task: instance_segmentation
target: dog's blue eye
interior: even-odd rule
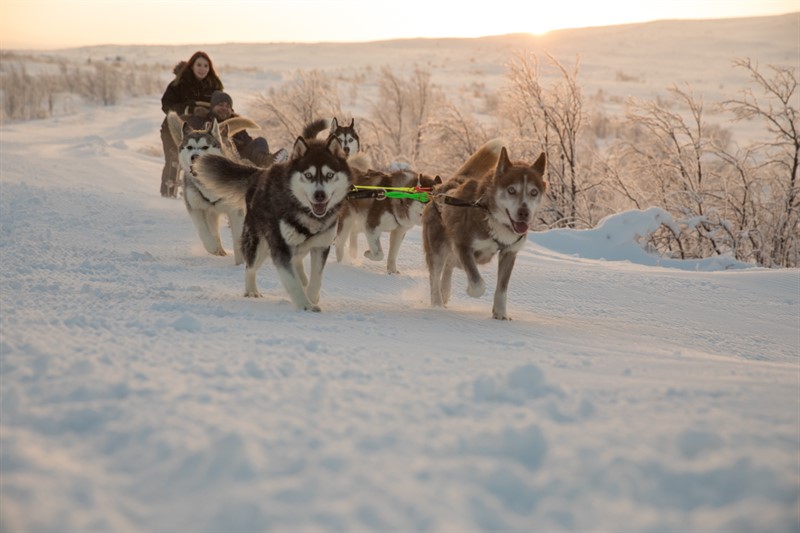
[[[530,191],[530,195],[535,198],[536,197],[540,194],[539,193],[538,189],[533,189]]]
[[[333,172],[329,172],[326,174],[326,178],[328,179],[332,179],[334,175],[334,173]]]
[[[306,172],[304,175],[306,179],[311,180],[312,178],[312,174],[310,172]]]
[[[517,194],[516,193],[516,189],[513,187],[509,187],[507,190],[508,194],[513,195]]]

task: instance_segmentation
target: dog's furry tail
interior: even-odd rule
[[[193,165],[195,174],[193,178],[203,187],[215,195],[221,197],[224,203],[230,206],[241,207],[246,206],[245,197],[251,182],[264,170],[254,166],[238,163],[222,156],[208,154],[197,158]]]
[[[176,112],[170,110],[166,117],[169,134],[177,147],[181,144],[183,137],[183,130],[184,122]]]
[[[248,129],[260,129],[260,125],[245,117],[237,116],[227,119],[219,124],[220,128],[227,127],[227,135],[232,136],[241,131]]]
[[[318,119],[306,125],[303,130],[302,135],[303,138],[309,140],[315,139],[318,134],[323,131],[329,129],[329,122],[325,119]]]
[[[488,172],[496,167],[502,149],[506,144],[503,139],[497,138],[488,141],[475,152],[468,159],[456,172],[453,176],[463,176],[469,178],[480,178]]]

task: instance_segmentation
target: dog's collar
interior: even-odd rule
[[[204,200],[212,205],[216,205],[221,199],[221,198],[213,201],[204,194],[198,183],[194,178],[194,176],[190,171],[188,178],[194,183],[195,189],[197,192]]]
[[[515,245],[525,238],[527,234],[521,234],[515,241],[510,244],[505,244],[501,242],[495,238],[493,238],[494,241],[497,245],[499,249],[503,250],[507,248],[509,248]]]

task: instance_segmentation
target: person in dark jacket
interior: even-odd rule
[[[223,89],[223,85],[208,54],[202,51],[198,51],[186,62],[181,62],[174,68],[175,78],[167,87],[161,99],[162,111],[166,114],[173,111],[184,117],[194,115],[204,116],[209,112],[211,97],[214,91]],[[167,197],[175,197],[177,193],[177,181],[179,166],[177,148],[170,134],[165,117],[162,123],[160,132],[165,156],[165,164],[162,171],[161,190],[161,195]]]
[[[272,158],[269,153],[269,147],[265,138],[261,137],[252,138],[244,129],[233,135],[230,139],[233,141],[240,156],[251,161],[258,166],[268,166],[272,163]],[[233,117],[239,116],[233,110],[233,103],[230,95],[218,89],[212,94],[210,103],[212,107],[205,120],[209,121],[216,119],[219,124]]]

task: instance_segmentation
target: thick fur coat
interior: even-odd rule
[[[389,233],[389,249],[387,259],[387,274],[398,274],[397,259],[400,247],[407,232],[422,221],[422,214],[425,204],[417,200],[408,198],[386,198],[378,199],[367,198],[363,199],[347,199],[340,213],[336,241],[336,259],[340,262],[344,259],[345,251],[349,247],[350,257],[355,258],[357,251],[357,233],[363,231],[366,237],[368,247],[363,256],[373,261],[380,261],[385,257],[380,240],[382,233]],[[363,173],[356,172],[356,185],[365,185],[375,187],[411,187],[418,186],[431,189],[441,184],[441,178],[419,174],[406,170],[400,170],[390,174],[374,171]]]
[[[234,155],[226,150],[226,136],[222,134],[216,121],[209,123],[202,129],[194,129],[188,122],[184,122],[174,111],[167,114],[167,124],[178,149],[178,156],[182,171],[183,195],[186,208],[204,247],[211,255],[227,256],[221,241],[219,223],[221,216],[228,216],[233,239],[234,259],[237,265],[243,263],[239,245],[244,219],[244,209],[242,205],[228,204],[221,197],[206,189],[198,182],[193,174],[193,163],[200,155],[213,154],[230,157]]]
[[[496,140],[487,143],[474,153],[456,173],[440,188],[437,202],[428,205],[423,214],[423,242],[430,283],[431,305],[439,307],[446,305],[450,297],[453,268],[462,268],[467,276],[467,295],[478,298],[485,293],[485,283],[477,266],[489,262],[494,256],[498,256],[497,284],[495,289],[492,316],[503,321],[510,318],[507,312],[507,294],[509,282],[517,254],[525,245],[527,233],[533,225],[534,215],[544,197],[547,185],[545,179],[546,157],[543,152],[534,163],[512,162],[502,141]]]
[[[284,287],[295,306],[301,310],[320,311],[319,302],[323,270],[335,235],[339,210],[352,185],[352,175],[344,152],[337,138],[331,135],[326,141],[298,137],[288,162],[273,165],[268,169],[258,169],[238,164],[218,156],[200,157],[195,165],[198,179],[202,184],[232,203],[243,203],[247,207],[240,247],[245,261],[245,296],[256,297],[261,296],[256,286],[256,273],[265,259],[271,257]],[[307,278],[303,266],[303,258],[310,254],[310,274]]]

